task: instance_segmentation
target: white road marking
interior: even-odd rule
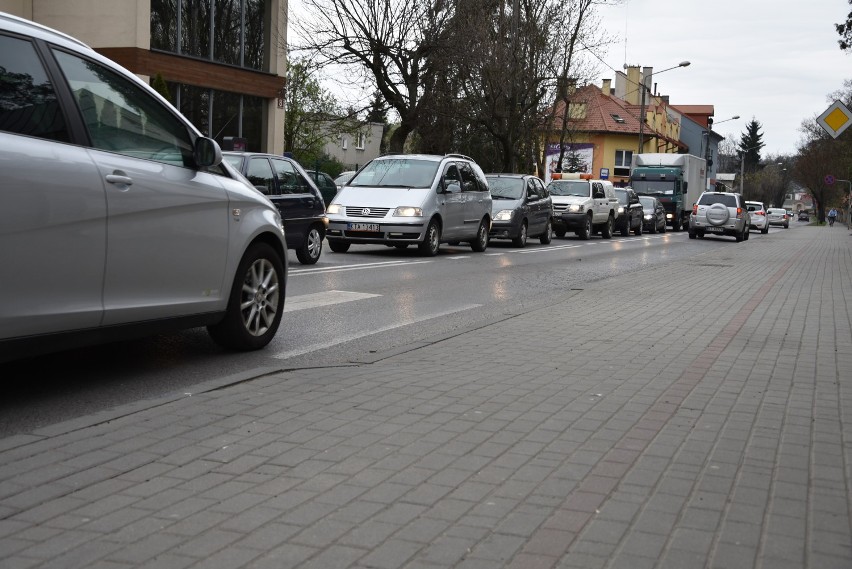
[[[276,354],[272,357],[279,359],[285,359],[306,354],[314,351],[327,349],[340,344],[379,333],[391,330],[407,325],[425,321],[441,317],[458,312],[480,307],[480,304],[470,304],[453,309],[389,325],[364,332],[335,338],[334,340],[320,344],[311,344],[310,346]]]
[[[330,290],[330,291],[286,297],[284,313],[314,308],[382,296],[377,294],[363,293],[347,291]]]
[[[295,276],[332,272],[338,272],[356,270],[403,266],[406,265],[430,263],[433,261],[427,260],[416,261],[404,260],[394,261],[370,263],[366,263],[354,265],[335,266],[289,269],[288,276]]]

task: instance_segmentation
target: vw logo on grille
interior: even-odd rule
[[[361,211],[362,216],[369,216],[371,212],[372,211],[368,208],[363,208]]]

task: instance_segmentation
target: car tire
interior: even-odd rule
[[[767,234],[769,231],[769,227],[767,226],[761,230],[761,234]]]
[[[427,227],[427,229],[422,242],[418,244],[418,250],[422,255],[429,256],[436,256],[440,247],[440,228],[438,224],[435,220],[432,220]]]
[[[328,240],[329,247],[332,252],[339,253],[346,253],[350,247],[350,243],[344,241],[332,240]]]
[[[553,231],[555,232],[554,233],[557,238],[564,238],[567,232],[563,229],[557,229]]]
[[[789,224],[787,223],[785,223],[784,226],[785,229],[788,229],[789,228]]]
[[[677,232],[681,230],[681,222],[679,217],[676,213],[673,217],[672,224],[672,230]]]
[[[283,260],[273,247],[265,243],[258,242],[249,247],[239,264],[232,286],[225,315],[219,323],[207,327],[208,331],[214,341],[224,348],[241,351],[257,350],[267,345],[277,332],[283,314],[286,277]]]
[[[665,222],[664,220],[659,230],[660,233],[666,233],[667,231],[667,226]]]
[[[612,214],[610,214],[607,219],[607,221],[604,225],[601,230],[601,237],[604,239],[611,239],[613,235],[614,225],[614,218]]]
[[[655,234],[658,232],[658,228],[657,227],[656,222],[655,222],[650,226],[649,233],[654,234]]]
[[[322,252],[323,234],[317,226],[313,226],[309,228],[304,240],[303,245],[296,250],[296,256],[300,263],[306,265],[311,265],[316,263],[319,259]]]
[[[475,240],[470,242],[471,249],[475,252],[484,252],[487,248],[489,240],[488,229],[484,219],[480,223]],[[526,236],[524,239],[524,244],[526,241]]]
[[[634,232],[635,236],[641,236],[643,233],[643,224],[641,220]]]
[[[741,232],[736,234],[735,237],[737,243],[741,242],[745,240],[748,232],[745,228]]]
[[[586,240],[590,239],[592,231],[592,218],[590,214],[587,214],[585,217],[583,226],[579,230],[577,234],[581,240]]]
[[[689,239],[695,239],[697,235],[695,230],[689,230],[688,235]]]
[[[745,241],[749,240],[750,236],[750,232],[748,231],[746,231],[744,237],[744,241]]]
[[[553,233],[552,224],[550,220],[548,220],[546,226],[544,233],[540,237],[540,244],[550,244],[552,241]]]
[[[527,222],[523,221],[519,230],[519,233],[517,237],[513,238],[511,242],[513,246],[517,248],[521,248],[525,247],[527,241],[528,235]]]
[[[629,236],[631,230],[630,225],[631,227],[631,221],[628,217],[628,219],[626,219],[623,226],[620,230],[621,236],[624,237]]]

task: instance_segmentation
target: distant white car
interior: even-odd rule
[[[790,217],[785,209],[781,208],[769,208],[766,210],[768,223],[771,226],[775,225],[782,226],[785,228],[789,228],[789,223]]]
[[[763,234],[769,233],[769,225],[766,213],[766,209],[763,202],[755,201],[745,201],[749,213],[750,219],[749,229],[754,229],[758,230]]]

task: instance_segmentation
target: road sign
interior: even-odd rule
[[[830,135],[835,139],[852,124],[852,113],[840,100],[836,100],[833,104],[826,109],[817,119],[818,124]]]
[[[829,174],[824,177],[824,183],[827,185],[833,185],[835,182],[835,177]]]
[[[605,180],[609,179],[609,169],[607,168],[601,168],[600,171],[600,179]]]

